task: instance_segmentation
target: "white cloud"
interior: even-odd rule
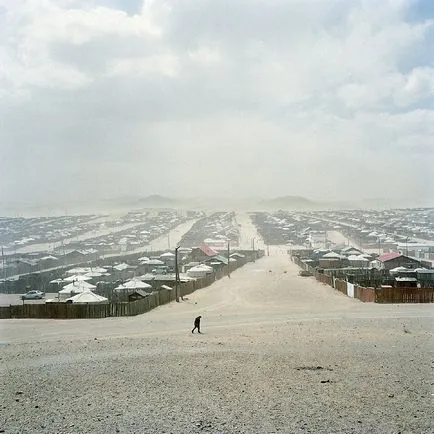
[[[428,164],[434,137],[434,67],[432,62],[433,20],[409,18],[418,0],[366,0],[318,2],[295,0],[147,1],[136,14],[81,0],[13,0],[0,3],[0,62],[0,155],[4,170],[13,186],[0,197],[29,196],[51,184],[44,155],[50,155],[50,164],[66,168],[58,187],[67,184],[79,196],[88,190],[70,182],[67,167],[84,159],[83,183],[91,183],[96,169],[101,183],[91,186],[93,194],[110,189],[125,193],[140,186],[138,193],[160,192],[187,196],[193,193],[231,193],[234,183],[239,194],[279,195],[288,192],[316,196],[354,197],[371,195],[386,170],[407,174],[409,162],[424,170],[413,171],[411,183],[406,175],[383,187],[384,195],[433,193]],[[20,172],[33,180],[28,190]],[[147,179],[159,180],[147,191]],[[161,168],[166,168],[167,176],[160,180]],[[19,158],[22,170],[13,168]],[[212,174],[212,182],[201,182]],[[121,175],[127,166],[130,175]]]
[[[422,100],[426,100],[434,97],[434,68],[430,67],[417,67],[411,71],[406,78],[404,86],[396,91],[395,98],[395,102],[399,105],[404,106],[416,103]]]
[[[168,53],[169,54],[154,55],[144,58],[125,58],[113,61],[112,65],[109,65],[107,75],[109,77],[121,76],[126,77],[139,75],[154,74],[170,77],[175,77],[179,75],[180,64],[178,59],[175,55]]]
[[[49,0],[39,2],[31,1],[6,4],[6,14],[0,20],[2,30],[0,34],[5,42],[1,48],[3,66],[0,70],[0,79],[6,81],[12,94],[20,91],[27,86],[45,86],[49,88],[56,87],[70,89],[83,86],[92,82],[93,78],[81,70],[81,65],[74,66],[62,64],[53,55],[53,44],[61,44],[75,46],[83,46],[93,41],[114,38],[120,42],[124,39],[128,42],[128,38],[134,37],[140,40],[155,40],[161,37],[162,29],[156,22],[157,16],[150,7],[143,7],[140,15],[129,16],[126,12],[105,7],[83,8],[74,8],[75,2],[71,1],[60,2]]]
[[[193,60],[199,63],[207,65],[208,64],[213,64],[218,62],[222,60],[218,49],[210,47],[204,45],[196,50],[188,52],[189,57]]]

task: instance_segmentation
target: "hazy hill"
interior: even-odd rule
[[[154,194],[147,196],[134,196],[134,195],[100,199],[77,201],[58,201],[50,203],[34,202],[18,202],[0,203],[0,216],[26,217],[89,214],[123,213],[140,209],[156,209],[203,210],[211,212],[232,210],[245,211],[270,211],[285,210],[292,211],[360,209],[414,208],[419,207],[430,207],[434,205],[432,199],[420,200],[414,198],[397,200],[380,198],[363,199],[351,201],[329,201],[313,200],[300,196],[290,195],[266,199],[251,197],[244,198],[216,197],[183,197],[175,198]]]
[[[323,206],[321,203],[315,202],[303,197],[299,196],[284,196],[280,197],[261,201],[259,204],[261,207],[271,209],[295,210],[310,209],[317,209]]]
[[[177,199],[167,197],[159,195],[152,195],[145,197],[137,199],[136,204],[139,206],[147,208],[173,208],[181,205],[181,201]]]

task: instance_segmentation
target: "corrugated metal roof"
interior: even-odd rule
[[[203,245],[198,248],[204,253],[204,254],[210,257],[214,256],[218,254],[219,253],[210,247],[205,245]]]
[[[397,258],[401,256],[403,256],[398,252],[390,252],[382,255],[377,259],[382,262],[386,262]]]
[[[217,261],[226,265],[228,264],[228,259],[225,257],[221,255],[216,255],[212,257],[212,261]],[[208,259],[207,261],[209,261]]]
[[[141,289],[139,289],[135,290],[132,294],[131,292],[130,297],[131,295],[135,295],[135,294],[139,295],[143,297],[145,297],[149,295],[150,294],[145,291]]]
[[[397,277],[394,279],[398,282],[417,282],[417,279],[412,277]]]
[[[329,252],[323,255],[323,258],[333,258],[340,259],[341,257],[341,255],[335,252],[331,251],[332,252]]]

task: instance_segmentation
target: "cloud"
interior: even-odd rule
[[[154,192],[183,196],[199,194],[224,195],[272,195],[293,194],[342,199],[378,196],[414,196],[421,199],[434,195],[429,166],[434,140],[434,66],[432,59],[434,19],[421,12],[423,2],[414,0],[384,1],[365,0],[324,2],[269,0],[212,1],[206,0],[123,2],[116,0],[3,0],[0,5],[0,164],[9,186],[0,191],[1,200],[61,197],[91,198],[129,193],[146,194]],[[399,174],[376,191],[384,175]]]
[[[429,100],[434,98],[434,67],[417,67],[411,71],[405,79],[404,85],[399,89],[397,91],[395,95],[395,101],[397,104],[402,106],[409,105],[422,101]]]
[[[109,66],[107,73],[109,77],[123,76],[129,77],[139,75],[159,74],[164,76],[175,77],[178,75],[179,64],[178,59],[175,55],[169,53],[160,55],[152,56],[145,58],[125,58],[120,60],[114,61],[112,65]]]

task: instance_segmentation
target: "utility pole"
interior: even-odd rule
[[[252,238],[252,247],[253,257],[253,261],[254,263],[256,259],[255,256],[255,240],[256,239]]]
[[[168,244],[168,248],[170,251],[170,231],[167,235]]]
[[[228,241],[227,246],[227,255],[228,259],[227,272],[228,278],[230,278],[230,241]]]
[[[267,232],[266,236],[267,240],[267,256],[269,256],[269,252],[270,236],[270,228],[271,227],[267,226]]]
[[[175,249],[175,293],[176,301],[179,302],[179,276],[178,257],[178,250],[180,247],[181,246],[177,246]]]
[[[2,260],[3,274],[5,289],[6,287],[6,273],[5,260],[3,246],[1,248],[2,256]]]

